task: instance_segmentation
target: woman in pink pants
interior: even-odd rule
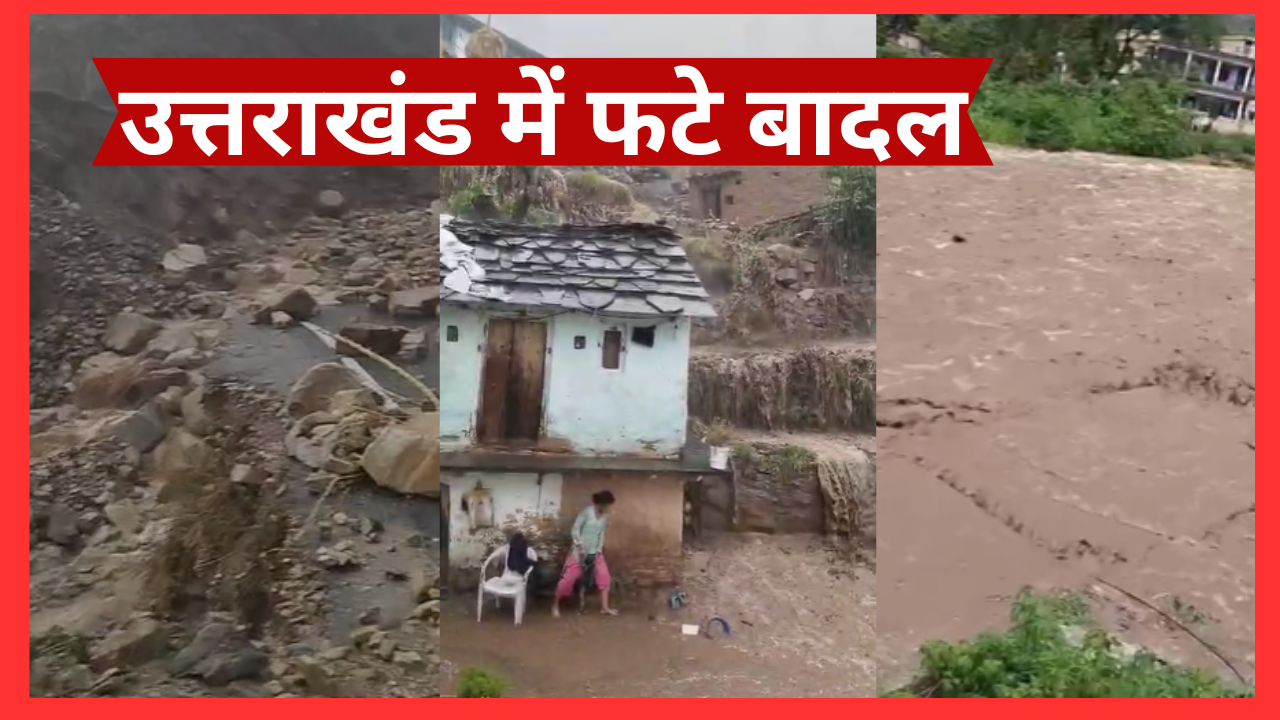
[[[559,618],[559,604],[562,599],[572,596],[579,582],[583,581],[588,589],[594,585],[600,592],[602,614],[616,615],[617,611],[609,606],[610,575],[603,552],[606,531],[610,512],[615,500],[611,492],[604,490],[592,495],[592,505],[584,509],[575,520],[572,531],[573,547],[565,563],[564,570],[556,589],[552,615]]]

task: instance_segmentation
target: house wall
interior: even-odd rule
[[[722,170],[738,170],[741,174],[735,179],[726,179],[721,187],[721,220],[749,226],[769,219],[788,216],[822,203],[826,197],[827,181],[822,167],[762,166],[763,167],[707,168],[707,172]],[[700,216],[698,208],[705,214],[705,205],[695,197],[697,190],[691,181],[689,195],[695,218]]]
[[[685,476],[676,473],[594,472],[566,472],[563,479],[561,508],[565,522],[571,524],[581,510],[589,505],[593,494],[607,489],[616,497],[616,502],[606,538],[605,554],[612,574],[627,581],[642,585],[663,585],[679,583],[683,555],[684,491]]]
[[[491,551],[505,542],[508,533],[521,530],[533,542],[559,526],[561,519],[562,478],[559,474],[471,472],[446,472],[441,480],[448,485],[449,564],[451,568],[477,569]],[[488,489],[493,499],[493,517],[496,528],[472,528],[467,511],[463,510],[464,497],[479,484]]]
[[[606,540],[606,551],[612,573],[620,579],[643,585],[676,583],[679,579],[682,556],[684,514],[684,476],[676,473],[569,471],[562,473],[523,473],[445,472],[443,480],[447,486],[449,542],[447,562],[451,581],[464,588],[474,585],[481,562],[514,531],[524,532],[534,547],[564,544],[578,513],[590,504],[593,493],[608,488],[618,500]],[[495,528],[472,529],[467,512],[463,510],[463,498],[480,483],[493,497]]]
[[[544,391],[543,434],[560,449],[588,455],[615,455],[638,454],[675,457],[684,444],[687,414],[687,382],[690,324],[687,318],[632,320],[568,312],[548,319],[548,355]],[[448,452],[467,448],[473,443],[475,419],[479,404],[487,314],[454,306],[441,307],[441,447]],[[605,331],[616,328],[624,333],[621,367],[613,371],[602,367],[602,346]],[[631,342],[631,329],[642,326],[656,326],[653,348]],[[574,341],[579,336],[585,338],[585,348],[575,350]],[[451,325],[457,329],[457,342],[448,341]]]

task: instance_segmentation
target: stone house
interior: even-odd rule
[[[753,166],[749,167],[711,167],[700,169],[688,176],[688,195],[691,217],[702,219],[716,219],[744,226],[750,226],[763,221],[793,214],[800,210],[821,204],[824,200],[828,184],[823,167],[786,167]]]
[[[488,552],[514,530],[521,530],[545,553],[564,545],[569,525],[595,492],[608,488],[619,500],[608,540],[609,561],[616,575],[646,584],[676,582],[682,554],[686,481],[711,471],[704,455],[700,460],[686,448],[687,382],[692,319],[714,316],[714,310],[674,231],[658,225],[538,226],[469,222],[448,218],[442,223],[441,356],[441,459],[449,571],[455,583],[465,582]]]

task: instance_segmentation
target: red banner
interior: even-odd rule
[[[990,159],[966,111],[991,61],[984,59],[596,59],[546,60],[226,59],[96,59],[96,64],[119,111],[96,159],[97,165],[730,165],[991,165]]]

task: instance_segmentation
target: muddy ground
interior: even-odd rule
[[[890,479],[878,502],[880,592],[885,611],[878,614],[882,685],[903,680],[914,661],[911,651],[928,638],[963,638],[1003,621],[1012,595],[1024,585],[1085,590],[1122,634],[1177,660],[1223,672],[1225,667],[1183,631],[1108,585],[1118,586],[1177,616],[1251,677],[1254,651],[1254,174],[1248,171],[1072,153],[1054,155],[993,149],[994,168],[889,168],[879,171],[878,248],[878,418],[881,473]]]
[[[451,695],[458,672],[467,667],[482,667],[513,681],[508,697],[757,698],[870,696],[876,683],[874,662],[876,599],[874,574],[834,553],[818,538],[795,536],[725,535],[706,538],[687,550],[684,587],[690,604],[679,611],[666,607],[667,593],[622,592],[619,617],[601,617],[591,597],[584,616],[569,607],[560,620],[552,619],[547,602],[533,603],[522,626],[514,627],[511,608],[486,607],[482,623],[475,620],[475,594],[458,595],[447,602],[443,620],[444,696]],[[731,637],[682,636],[681,624],[699,624],[712,615],[720,615],[730,623]]]

